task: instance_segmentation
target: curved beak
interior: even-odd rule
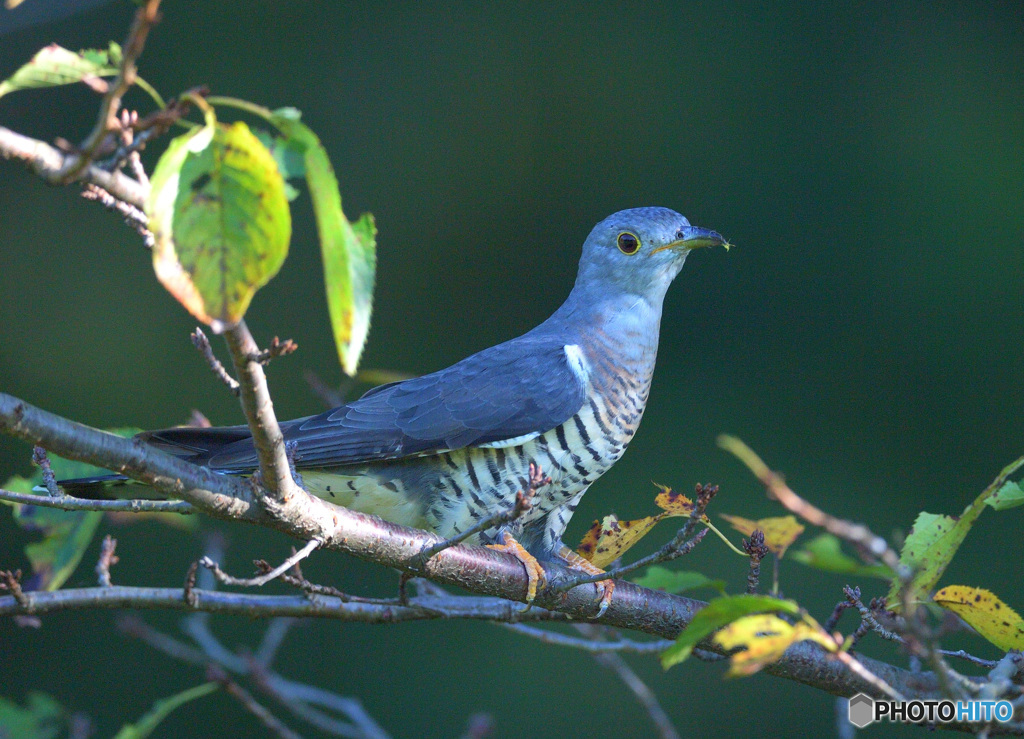
[[[671,249],[679,251],[688,251],[700,248],[719,246],[723,246],[728,250],[731,245],[722,235],[715,231],[697,227],[689,226],[682,229],[683,238],[660,247],[650,252],[653,254],[666,249]]]

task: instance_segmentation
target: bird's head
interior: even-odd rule
[[[682,267],[689,252],[695,249],[719,245],[728,247],[729,243],[718,232],[692,226],[684,216],[670,209],[658,207],[644,207],[617,212],[596,225],[584,243],[576,285],[577,290],[607,294],[621,293],[640,296],[659,302]]]

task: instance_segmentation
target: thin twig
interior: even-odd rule
[[[769,468],[746,444],[734,437],[723,435],[718,438],[719,446],[733,454],[750,469],[768,490],[769,495],[779,501],[786,509],[813,524],[854,545],[875,559],[880,560],[898,574],[901,568],[898,555],[883,538],[876,535],[863,525],[852,523],[825,513],[792,491],[781,476]]]
[[[344,404],[345,400],[345,396],[343,392],[329,385],[321,379],[317,373],[310,369],[304,371],[303,376],[312,391],[321,401],[326,408],[335,408]],[[346,376],[346,383],[351,384],[352,380]]]
[[[689,517],[673,538],[655,552],[628,565],[614,568],[603,573],[574,576],[549,587],[548,590],[553,593],[565,592],[581,585],[619,578],[651,565],[673,560],[687,554],[701,542],[709,529],[704,529],[694,534],[693,530],[702,522],[706,508],[719,490],[718,485],[705,485],[697,484],[695,501]]]
[[[0,500],[28,505],[53,508],[69,511],[94,511],[135,513],[144,512],[160,512],[184,514],[191,514],[196,509],[187,501],[160,501],[135,499],[119,500],[99,500],[83,499],[61,493],[58,497],[21,493],[0,489]]]
[[[880,692],[884,694],[894,701],[904,701],[907,699],[902,696],[900,692],[880,677],[876,675],[865,667],[857,658],[847,652],[841,651],[835,653],[840,661],[844,664],[857,676]]]
[[[743,540],[742,547],[749,557],[749,566],[747,580],[747,594],[754,594],[758,590],[760,575],[760,564],[763,558],[769,554],[770,550],[765,544],[765,537],[763,531],[755,529],[751,534],[749,540]]]
[[[606,653],[594,653],[595,659],[601,664],[612,670],[635,696],[656,728],[659,736],[663,739],[679,739],[679,734],[655,694],[618,653]],[[602,628],[589,624],[576,624],[575,628],[583,634],[599,640],[604,638]]]
[[[625,652],[644,654],[657,654],[672,646],[675,642],[667,640],[661,640],[646,642],[640,642],[624,638],[612,641],[604,641],[587,638],[576,637],[524,624],[510,623],[499,623],[502,627],[548,644],[569,647],[592,653]]]
[[[322,534],[325,547],[406,572],[409,559],[439,539],[426,532],[399,526],[304,495],[286,503],[256,505],[250,484],[180,460],[147,444],[106,433],[48,412],[0,391],[0,432],[37,444],[63,457],[85,462],[126,475],[176,499],[187,500],[208,515],[225,520],[243,521],[273,529],[304,541]],[[30,606],[45,611],[91,608],[142,607],[175,610],[229,611],[255,616],[319,616],[379,623],[434,618],[433,613],[304,596],[272,601],[231,601],[231,593],[214,593],[193,589],[195,607],[184,601],[182,589],[130,590],[114,587],[26,594]],[[462,545],[437,554],[426,566],[426,576],[439,583],[461,587],[498,600],[487,620],[519,621],[538,620],[531,613],[543,608],[558,611],[558,618],[588,619],[593,613],[593,594],[584,590],[555,595],[540,591],[531,612],[516,614],[506,599],[522,601],[528,575],[513,556],[487,549]],[[704,604],[700,601],[620,582],[601,623],[673,640]],[[792,645],[781,659],[765,667],[765,672],[836,694],[852,694],[862,687],[863,682],[821,648],[807,642]],[[935,674],[909,671],[862,655],[860,662],[905,694],[922,700],[942,697]],[[9,596],[0,597],[0,615],[27,613],[25,608]],[[452,617],[479,617],[483,609],[463,603],[465,609]],[[564,567],[552,564],[545,567],[552,576],[570,577]]]
[[[107,191],[96,185],[86,183],[81,194],[83,198],[101,203],[104,207],[121,215],[126,225],[132,228],[143,240],[146,249],[153,249],[156,239],[148,228],[148,218],[142,210],[131,204],[116,198]]]
[[[331,703],[330,707],[348,716],[346,709],[351,708],[352,722],[336,719],[306,705],[304,698],[308,698],[304,684],[294,683],[267,669],[262,669],[257,673],[252,674],[258,686],[285,706],[296,716],[333,735],[356,739],[375,736],[372,732],[362,730],[356,719],[362,720],[364,713],[356,700],[337,695],[333,702],[328,697],[334,695],[320,689],[312,696],[323,698],[322,703]],[[204,649],[196,648],[155,629],[137,616],[131,615],[122,617],[117,624],[121,630],[173,659],[197,666],[206,666],[212,661],[224,669],[239,675],[251,674],[252,663],[222,648],[211,635],[196,641],[205,645]],[[350,699],[355,705],[346,704]]]
[[[21,588],[20,582],[23,572],[19,569],[17,570],[0,570],[0,590],[6,589],[10,592],[13,599],[22,610],[26,613],[33,613],[33,605],[30,599]]]
[[[95,569],[100,587],[112,587],[110,571],[110,567],[120,562],[116,552],[117,540],[110,535],[106,535],[101,546],[101,552]]]
[[[241,393],[239,382],[230,376],[222,363],[216,358],[209,340],[203,331],[198,326],[190,336],[192,342],[196,349],[203,355],[211,369],[217,378],[226,385],[232,394],[238,397]]]
[[[40,468],[44,485],[50,497],[55,499],[63,496],[57,484],[46,450],[37,445],[33,447],[32,461]]]
[[[241,387],[240,398],[248,423],[259,462],[262,483],[268,491],[271,502],[286,503],[302,489],[294,481],[284,438],[275,415],[263,367],[254,357],[259,356],[260,351],[244,320],[236,325],[225,329],[224,336],[230,350],[236,374]]]
[[[293,618],[274,618],[270,623],[264,633],[260,644],[254,656],[255,661],[264,669],[269,668],[276,656],[279,649],[283,643],[285,637],[297,620]]]
[[[252,578],[236,578],[223,571],[216,562],[206,555],[199,560],[199,564],[212,572],[218,581],[224,584],[247,587],[261,586],[277,578],[303,559],[307,557],[317,548],[322,545],[322,541],[318,539],[311,539],[304,547],[287,558],[282,564],[268,572]]]
[[[251,359],[265,366],[273,359],[279,357],[288,355],[294,352],[298,349],[298,345],[290,339],[281,341],[277,336],[274,336],[268,348],[260,351],[251,357]]]
[[[247,691],[230,678],[222,668],[216,665],[210,665],[207,670],[208,679],[215,681],[220,684],[223,690],[238,701],[245,709],[255,716],[266,729],[281,739],[301,739],[301,735],[290,729],[259,702]]]
[[[109,88],[101,103],[97,122],[92,130],[81,146],[81,154],[67,161],[63,170],[58,177],[59,182],[66,184],[79,178],[84,169],[91,164],[108,134],[112,131],[118,130],[119,124],[118,116],[122,97],[135,82],[137,71],[137,61],[143,49],[148,33],[159,17],[158,10],[161,0],[146,0],[145,4],[139,8],[122,50],[122,58],[118,73],[114,80],[109,83]]]

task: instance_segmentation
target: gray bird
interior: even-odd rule
[[[559,560],[589,572],[599,572],[562,544],[561,537],[582,496],[622,455],[639,425],[647,401],[656,358],[663,299],[691,249],[728,244],[719,233],[692,226],[685,217],[667,208],[648,207],[617,212],[597,224],[585,241],[576,282],[566,301],[551,317],[526,334],[480,352],[433,374],[374,388],[356,401],[321,414],[281,424],[304,489],[331,502],[450,538],[516,504],[517,493],[535,487],[531,506],[512,522],[475,534],[467,542],[497,546],[518,555],[531,575],[531,600],[543,572],[536,560]],[[203,429],[175,428],[143,434],[153,445],[223,474],[251,475],[259,464],[247,426]],[[531,484],[531,465],[551,479]],[[603,607],[611,595],[610,582],[604,589]],[[70,485],[69,492],[81,493],[81,485]]]

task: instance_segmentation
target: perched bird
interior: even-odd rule
[[[509,523],[480,532],[467,541],[503,548],[519,557],[530,575],[531,599],[544,573],[537,560],[561,560],[587,572],[600,572],[561,543],[561,537],[582,496],[622,455],[638,427],[646,405],[655,364],[664,296],[692,249],[728,244],[719,233],[691,226],[686,218],[667,208],[647,207],[617,212],[596,225],[584,243],[576,282],[566,301],[545,321],[524,335],[485,350],[435,373],[372,389],[356,401],[315,416],[282,423],[282,430],[305,490],[335,503],[449,538],[514,505],[519,492],[535,487],[530,507]],[[148,443],[221,473],[249,475],[259,466],[247,426],[219,428],[175,428],[143,434]],[[84,481],[73,481],[68,492],[82,494]],[[551,478],[531,481],[531,466]],[[607,605],[612,584],[604,585],[602,605]]]

